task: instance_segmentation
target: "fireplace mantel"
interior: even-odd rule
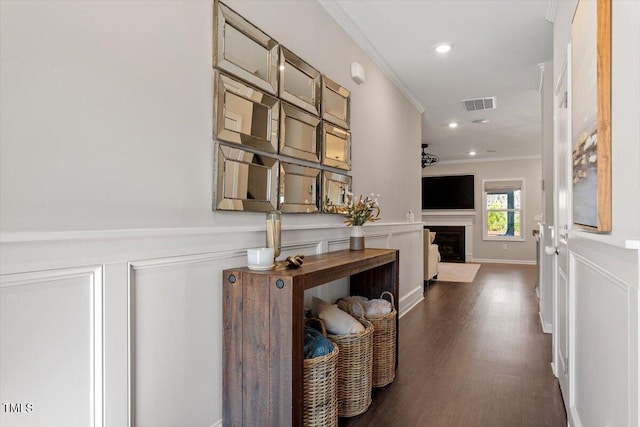
[[[476,214],[476,210],[466,210],[462,211],[458,210],[422,210],[422,221],[430,225],[459,226],[457,225],[472,226],[475,222]]]
[[[471,262],[473,258],[474,225],[476,221],[477,210],[423,210],[421,215],[423,223],[427,226],[465,226],[465,262]]]

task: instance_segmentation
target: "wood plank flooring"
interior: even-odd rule
[[[400,320],[400,350],[399,367],[395,382],[382,389],[374,390],[372,404],[367,412],[357,417],[341,419],[340,425],[356,427],[373,426],[537,426],[566,426],[567,422],[558,383],[551,371],[551,335],[542,333],[538,313],[538,306],[535,294],[535,266],[496,264],[482,264],[474,283],[435,282],[425,291],[425,300]]]

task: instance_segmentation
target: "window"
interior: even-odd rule
[[[510,179],[508,180],[483,180],[483,207],[484,229],[483,240],[524,240],[523,232],[524,228],[523,221],[524,179]]]

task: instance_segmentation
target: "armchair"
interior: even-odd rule
[[[429,281],[437,277],[438,273],[438,264],[440,260],[440,256],[437,244],[433,244],[435,237],[435,232],[431,233],[429,229],[424,229],[423,234],[423,243],[424,247],[423,251],[424,261],[424,281]]]

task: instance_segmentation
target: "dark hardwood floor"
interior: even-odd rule
[[[424,300],[400,320],[400,346],[399,368],[394,383],[382,389],[374,390],[372,404],[367,412],[357,417],[341,419],[340,426],[564,426],[568,425],[558,383],[551,371],[551,335],[542,333],[538,313],[538,307],[534,289],[536,271],[534,266],[495,264],[482,264],[474,283],[435,282],[427,288]]]

